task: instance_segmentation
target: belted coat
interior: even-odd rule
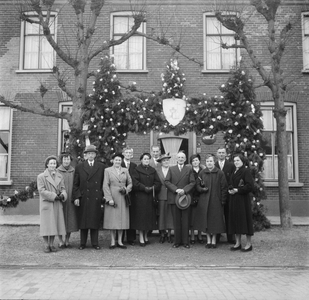
[[[54,200],[58,193],[64,194],[64,202],[67,198],[67,194],[65,189],[64,180],[62,176],[59,172],[55,171],[55,178],[53,179],[49,171],[46,169],[43,173],[39,174],[37,178],[37,185],[40,198],[40,236],[46,236],[65,235],[66,233],[63,210],[63,206],[61,201],[56,201]]]
[[[87,160],[85,162],[81,163],[76,166],[75,171],[73,189],[73,195],[72,202],[76,199],[80,199],[80,205],[77,209],[78,213],[78,221],[79,229],[99,229],[102,215],[101,206],[103,199],[103,185],[105,165],[101,162],[95,161],[93,166],[91,168]]]

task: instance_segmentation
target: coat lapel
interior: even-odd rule
[[[56,170],[55,177],[55,179],[53,179],[48,170],[46,170],[44,171],[44,175],[46,179],[46,181],[48,181],[56,190],[58,186],[61,181],[62,177]]]

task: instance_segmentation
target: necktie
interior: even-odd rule
[[[182,170],[183,166],[181,165],[179,165],[179,167],[180,173]]]
[[[90,167],[94,166],[93,165],[92,161],[91,163],[90,161]]]
[[[223,162],[220,162],[220,168],[222,171],[223,167]]]
[[[130,163],[127,163],[127,169],[129,169],[130,165]]]

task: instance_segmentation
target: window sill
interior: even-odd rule
[[[7,185],[8,186],[13,184],[13,181],[11,180],[7,180],[9,181],[0,181],[0,185]]]
[[[116,70],[116,73],[137,73],[146,74],[150,72],[147,70]]]
[[[223,74],[222,73],[226,74],[230,73],[230,70],[202,70],[201,73],[203,74],[212,73],[210,74],[219,73]]]
[[[14,72],[18,74],[19,72],[20,74],[25,73],[53,73],[53,70],[52,69],[48,70],[32,69],[34,70],[17,70]]]
[[[279,185],[277,181],[275,182],[265,182],[264,180],[264,185],[267,187],[278,187]],[[289,182],[289,187],[303,187],[304,185],[304,183],[298,182]]]
[[[304,69],[303,68],[302,73],[309,74],[309,69]]]

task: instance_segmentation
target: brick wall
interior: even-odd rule
[[[290,189],[292,212],[299,215],[303,213],[309,216],[309,187],[307,167],[309,163],[307,154],[309,147],[309,108],[307,103],[309,96],[309,74],[302,74],[302,44],[300,16],[301,5],[288,5],[280,9],[277,21],[282,27],[289,19],[293,25],[293,30],[283,58],[284,72],[287,81],[292,81],[291,88],[286,100],[297,104],[298,147],[299,159],[299,178],[304,187],[294,187]],[[42,100],[38,93],[38,87],[42,81],[50,90],[44,98],[44,104],[53,109],[58,109],[59,101],[63,101],[55,86],[55,80],[51,73],[22,74],[16,73],[19,66],[20,23],[11,1],[1,1],[0,6],[0,89],[5,96],[14,98],[24,104],[30,105],[38,105]],[[11,174],[14,183],[10,186],[0,186],[0,192],[10,193],[17,189],[23,188],[42,171],[45,156],[58,153],[58,120],[31,114],[14,111]],[[187,1],[163,1],[159,6],[157,1],[147,1],[147,32],[164,30],[168,32],[167,37],[176,41],[181,40],[182,51],[202,62],[203,58],[203,13],[213,10],[213,1],[201,1],[197,0]],[[159,91],[162,85],[160,74],[164,72],[165,64],[173,55],[171,49],[147,40],[147,73],[119,73],[120,80],[125,85],[135,81],[140,89],[147,91]],[[228,78],[230,74],[214,73],[202,73],[202,67],[178,55],[179,63],[182,70],[186,75],[185,91],[187,96],[192,97],[205,93],[210,96],[219,95],[219,88]],[[257,13],[251,13],[247,7],[244,11],[250,17],[246,26],[246,30],[258,57],[265,66],[269,65],[268,53],[265,49],[265,43],[266,27],[262,18]],[[68,5],[60,4],[61,10],[58,20],[58,41],[60,45],[65,45],[72,54],[77,49],[75,29],[75,17]],[[99,18],[94,39],[96,46],[109,38],[110,30],[110,12],[130,10],[130,8],[120,0],[115,1],[107,1]],[[142,135],[128,134],[127,144],[134,148],[134,161],[139,163],[139,157],[142,152],[149,151],[152,143],[149,135]],[[278,207],[278,193],[276,187],[267,187],[268,199],[266,203],[272,215]],[[216,143],[210,146],[202,145],[202,161],[204,161],[206,153],[215,153],[218,146],[222,144],[222,135],[219,134]],[[262,82],[251,67],[251,63],[246,54],[242,53],[242,59],[256,78],[255,84]],[[66,69],[69,84],[73,85],[71,70],[66,67],[58,57],[56,62],[61,70]],[[258,99],[262,101],[271,99],[269,91],[265,89],[257,89]],[[92,68],[96,71],[101,55],[92,62]],[[93,80],[89,80],[89,92],[91,92],[91,84]],[[160,22],[164,24],[162,28],[157,27]],[[238,1],[242,3],[249,1]]]

